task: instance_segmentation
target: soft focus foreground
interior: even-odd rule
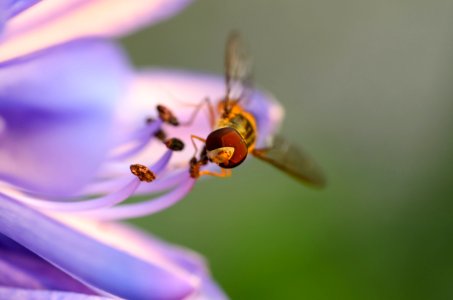
[[[186,2],[138,1],[121,10],[121,2],[109,6],[111,15],[106,19],[101,8],[109,3],[101,0],[78,3],[49,1],[29,8],[34,1],[13,1],[0,3],[1,21],[8,21],[2,33],[0,67],[1,152],[0,227],[0,299],[80,299],[87,295],[101,295],[137,299],[225,298],[222,292],[211,279],[203,258],[191,251],[162,242],[133,228],[117,223],[106,223],[88,220],[78,214],[95,209],[104,219],[109,207],[126,199],[136,191],[139,182],[128,170],[127,158],[136,155],[136,151],[118,157],[109,152],[138,139],[147,145],[158,127],[147,123],[148,111],[141,111],[130,123],[115,115],[120,101],[127,101],[129,107],[134,107],[142,100],[150,100],[127,96],[134,93],[135,81],[126,59],[114,44],[100,38],[123,34],[145,23],[150,24],[172,15],[185,6]],[[194,183],[186,180],[184,184],[162,197],[171,203],[158,207],[162,209],[183,197]],[[159,175],[168,165],[172,152],[168,151],[159,160],[156,151],[146,159],[156,161],[151,168]],[[118,179],[134,179],[125,189],[115,192],[122,185],[113,183],[97,192],[80,190],[93,188],[92,184],[114,180]],[[137,216],[123,211],[139,210],[132,205],[114,211],[113,219]],[[102,169],[118,163],[121,173],[109,170],[108,180],[102,180]],[[80,27],[74,21],[90,12],[94,14]],[[149,71],[143,78],[152,91],[157,87],[148,81],[154,71]],[[79,202],[93,194],[103,196]],[[183,174],[189,178],[186,166]],[[95,31],[88,30],[97,24]],[[152,213],[140,211],[140,215]]]
[[[287,112],[284,134],[308,149],[324,167],[329,178],[329,188],[322,192],[308,190],[265,164],[251,160],[233,172],[232,179],[199,182],[194,191],[185,201],[165,212],[137,222],[162,236],[200,251],[208,257],[215,275],[232,299],[447,299],[453,297],[451,281],[453,265],[452,258],[451,178],[452,147],[450,118],[453,74],[452,67],[453,4],[449,1],[326,1],[254,1],[230,1],[226,4],[201,0],[170,23],[147,30],[125,40],[126,45],[138,65],[157,65],[222,72],[223,40],[232,27],[240,29],[250,44],[256,67],[256,82],[270,90],[283,102]]]

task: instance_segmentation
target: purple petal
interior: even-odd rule
[[[124,224],[114,223],[109,226],[109,230],[104,229],[96,234],[104,236],[113,234],[117,236],[126,237],[129,243],[134,244],[137,249],[146,256],[157,257],[164,260],[171,261],[194,276],[200,278],[200,283],[193,296],[197,299],[223,300],[228,298],[222,290],[213,279],[209,272],[205,259],[197,253],[182,247],[169,244],[142,231],[130,226]]]
[[[85,295],[76,293],[56,291],[38,290],[21,289],[0,287],[0,299],[16,299],[27,300],[25,299],[34,300],[96,300],[113,299],[109,298],[95,296]]]
[[[123,1],[99,0],[82,1],[78,0],[46,0],[32,7],[9,22],[5,34],[0,50],[0,61],[35,51],[53,45],[73,39],[89,36],[106,37],[114,37],[126,34],[146,25],[150,25],[170,17],[177,13],[189,4],[191,0],[145,0]]]
[[[0,38],[2,34],[4,29],[5,23],[8,17],[8,5],[7,0],[0,0]]]
[[[91,295],[96,294],[89,288],[39,257],[13,241],[0,234],[0,286],[5,286],[17,288],[36,289],[43,289],[78,292]]]
[[[11,18],[32,6],[42,0],[4,0],[2,1],[6,1],[6,14],[7,18]]]
[[[199,283],[199,279],[167,260],[162,255],[144,252],[126,236],[122,236],[115,231],[107,233],[108,223],[92,227],[87,220],[73,219],[81,228],[76,230],[40,213],[22,205],[13,200],[6,197],[0,197],[0,232],[82,282],[99,290],[121,297],[129,299],[176,299],[185,297],[193,293],[194,289]],[[69,215],[61,218],[69,222]],[[85,234],[78,230],[86,230]],[[86,235],[90,231],[90,236]]]
[[[75,41],[55,47],[24,57],[5,62],[0,65],[0,162],[0,178],[40,193],[65,195],[77,189],[89,181],[105,156],[111,141],[111,128],[116,100],[120,98],[128,83],[129,77],[128,65],[119,49],[112,44],[103,41],[91,39]]]
[[[166,257],[176,262],[187,271],[198,276],[202,279],[201,287],[198,291],[198,296],[202,299],[218,300],[229,299],[223,291],[212,278],[210,274],[205,260],[196,253],[193,252],[184,248],[166,244],[155,238],[153,239],[149,238],[145,239],[137,235],[144,234],[138,232],[134,234],[139,238],[146,241],[146,246],[150,248],[159,249],[160,252],[165,253]]]

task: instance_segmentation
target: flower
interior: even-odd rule
[[[136,72],[131,68],[123,52],[113,43],[100,38],[122,34],[146,22],[155,22],[181,9],[188,1],[137,1],[127,5],[119,1],[61,2],[49,0],[38,4],[33,1],[9,1],[4,20],[10,19],[5,28],[0,48],[0,205],[0,298],[79,297],[86,295],[111,296],[132,299],[178,299],[190,297],[221,299],[227,298],[211,278],[203,259],[193,252],[167,244],[124,224],[114,221],[152,214],[173,205],[188,193],[196,181],[189,176],[189,161],[194,151],[188,147],[191,133],[204,136],[209,132],[208,120],[200,115],[191,126],[171,127],[157,117],[156,107],[160,103],[168,107],[182,120],[187,120],[196,104],[208,96],[214,103],[224,95],[224,83],[222,77],[172,70],[150,69]],[[257,145],[264,145],[266,137],[272,136],[282,116],[282,110],[270,96],[256,91],[245,107],[257,117],[259,135]],[[148,166],[158,178],[150,183],[143,182],[129,172],[129,165],[137,162]],[[154,136],[162,129],[170,136],[181,139],[187,145],[184,151],[177,152],[169,149]],[[132,204],[119,204],[133,195],[148,195],[150,200]],[[101,8],[108,6],[114,17],[93,15]],[[130,22],[130,14],[135,15],[135,22]],[[151,116],[155,121],[147,122]]]
[[[54,0],[41,1],[37,0],[2,0],[5,12],[3,18],[7,19],[11,18],[3,34],[0,52],[0,61],[27,54],[50,46],[85,37],[113,37],[120,36],[135,30],[145,25],[151,25],[172,16],[187,6],[192,0],[142,0],[126,1],[92,0],[88,1],[78,0],[68,0],[64,1]]]

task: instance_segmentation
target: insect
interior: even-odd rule
[[[243,106],[251,95],[251,61],[245,46],[239,33],[233,31],[227,39],[225,54],[225,84],[226,90],[224,98],[218,103],[218,117],[215,123],[211,121],[213,128],[212,132],[205,139],[195,135],[191,136],[193,145],[197,154],[196,139],[204,143],[204,147],[197,158],[196,153],[190,162],[190,176],[196,178],[205,175],[224,177],[231,175],[231,169],[238,166],[251,154],[261,160],[267,162],[305,184],[320,187],[325,186],[325,177],[314,161],[297,147],[278,136],[274,137],[272,144],[262,149],[255,149],[256,138],[258,133],[255,116],[246,110]],[[221,172],[214,172],[200,168],[210,162],[216,164],[221,168]],[[211,119],[214,111],[210,102],[206,101],[211,109]]]

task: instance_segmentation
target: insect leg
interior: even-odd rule
[[[230,177],[232,173],[231,169],[226,169],[222,168],[220,172],[214,172],[206,170],[205,171],[201,171],[199,172],[199,176],[210,175],[210,176],[221,177]]]
[[[195,140],[198,140],[204,143],[206,143],[206,140],[198,136],[192,134],[191,136],[191,140],[195,151],[193,157],[197,158],[196,157],[198,152],[198,148],[195,142]]]
[[[215,122],[215,114],[214,107],[212,103],[208,97],[205,97],[200,103],[196,105],[196,107],[192,113],[192,114],[188,120],[180,124],[180,125],[184,126],[188,126],[192,124],[198,114],[203,106],[203,105],[207,105],[209,114],[209,120],[211,129],[212,128],[214,128]]]
[[[200,167],[207,164],[208,163],[207,156],[203,156],[203,152],[200,156],[200,160],[197,160],[198,147],[197,146],[194,140],[198,140],[204,143],[206,142],[206,140],[200,137],[195,135],[191,135],[191,140],[194,147],[195,151],[194,155],[190,162],[190,174],[192,178],[198,178],[201,176],[208,175],[218,177],[227,177],[231,176],[231,170],[222,168],[220,172],[213,172],[208,170],[200,171]]]

